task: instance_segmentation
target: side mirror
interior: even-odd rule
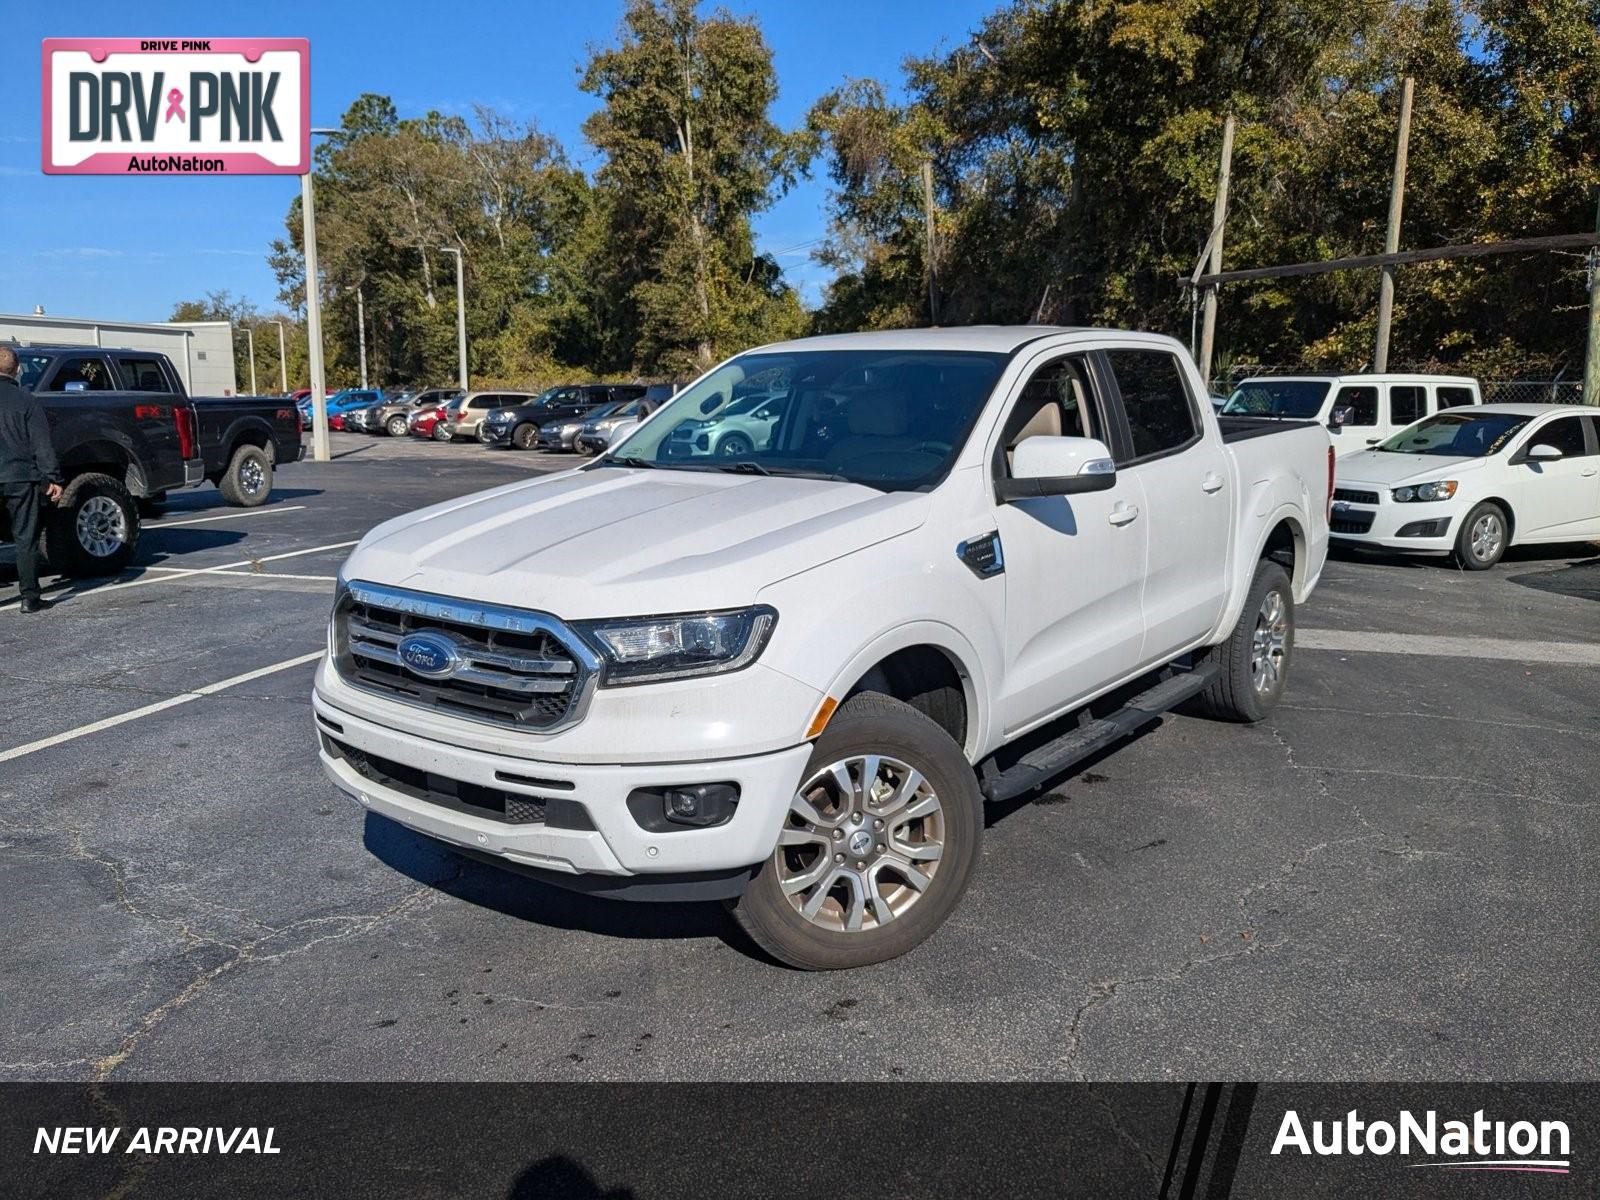
[[[996,480],[996,497],[1002,504],[1035,497],[1082,494],[1110,490],[1116,483],[1116,468],[1108,448],[1099,439],[1040,435],[1026,438],[1013,449],[1010,477]]]
[[[1336,405],[1332,408],[1328,421],[1328,429],[1337,432],[1351,423],[1355,414],[1353,405]]]
[[[1542,443],[1534,445],[1527,450],[1525,456],[1526,460],[1542,462],[1558,460],[1564,457],[1563,451],[1551,445]]]

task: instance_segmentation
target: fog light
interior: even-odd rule
[[[642,828],[654,832],[667,832],[684,828],[705,828],[724,824],[734,816],[739,794],[738,785],[730,783],[711,783],[636,789],[629,794],[626,803],[635,820]]]

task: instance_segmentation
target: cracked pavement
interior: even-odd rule
[[[980,870],[950,926],[908,958],[849,974],[801,975],[757,959],[716,906],[623,905],[556,891],[460,858],[340,798],[315,765],[307,664],[0,765],[0,1079],[629,1079],[1589,1079],[1600,1059],[1597,846],[1600,667],[1517,660],[1309,650],[1297,655],[1286,703],[1264,725],[1241,728],[1174,715],[1031,802],[992,812]],[[41,619],[0,612],[0,687],[8,699],[2,750],[316,649],[322,638],[329,588],[273,574],[332,575],[344,551],[268,563],[259,575],[190,577],[118,593],[81,595]],[[1307,628],[1590,642],[1600,633],[1600,559],[1592,547],[1518,552],[1495,572],[1468,576],[1436,563],[1338,558],[1299,622]],[[539,458],[341,438],[349,459],[284,468],[280,492],[305,512],[149,532],[142,554],[154,565],[204,566],[348,540],[386,517],[546,466]],[[176,495],[167,517],[226,513],[212,489]]]

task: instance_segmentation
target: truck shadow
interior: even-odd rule
[[[1531,572],[1509,576],[1509,582],[1538,591],[1580,599],[1600,602],[1600,555],[1580,561],[1570,562],[1551,570]]]
[[[170,494],[150,509],[145,519],[151,523],[189,516],[228,512],[249,513],[253,509],[237,509],[226,502],[215,488],[204,487]],[[323,495],[323,489],[284,487],[275,484],[267,500],[259,508],[269,508],[282,503]]]
[[[1431,570],[1464,573],[1451,556],[1443,554],[1407,554],[1330,544],[1328,561],[1411,570]],[[1508,547],[1499,565],[1488,573],[1521,563],[1536,563],[1593,554],[1595,547],[1589,543],[1551,543]]]
[[[363,846],[383,863],[414,880],[460,900],[521,920],[555,928],[588,932],[616,938],[673,939],[716,937],[746,949],[720,903],[654,903],[617,901],[585,895],[455,854],[449,847],[375,813],[366,813]]]

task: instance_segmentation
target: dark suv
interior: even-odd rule
[[[478,432],[479,442],[493,446],[511,445],[529,451],[539,445],[539,426],[561,419],[587,415],[602,405],[626,401],[644,395],[646,388],[642,385],[616,384],[590,384],[586,385],[565,385],[549,389],[529,403],[501,410],[484,421]]]

